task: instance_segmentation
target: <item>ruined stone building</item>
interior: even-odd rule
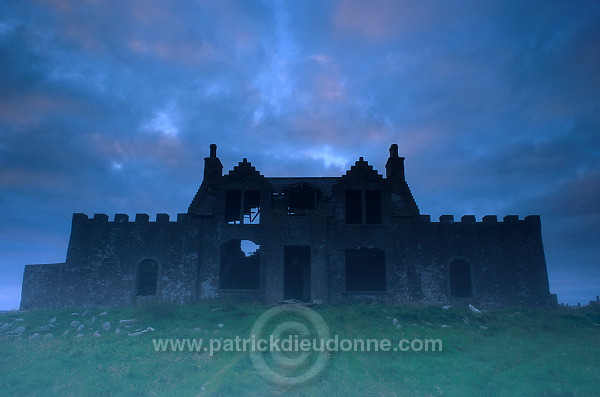
[[[204,178],[187,211],[172,221],[167,214],[158,214],[152,222],[147,214],[137,214],[134,220],[123,214],[116,214],[112,220],[105,214],[75,214],[65,263],[25,266],[21,305],[25,309],[43,307],[99,307],[122,306],[157,300],[183,304],[221,297],[234,297],[271,304],[292,298],[308,302],[334,303],[360,301],[377,301],[402,304],[472,304],[484,307],[514,305],[551,305],[556,299],[549,291],[539,216],[505,216],[500,222],[495,215],[486,215],[479,221],[470,214],[455,220],[451,215],[441,216],[437,222],[421,214],[405,179],[404,158],[398,156],[398,146],[393,144],[383,177],[362,157],[341,177],[265,177],[245,158],[225,175],[214,144],[210,148],[210,156],[204,159]]]

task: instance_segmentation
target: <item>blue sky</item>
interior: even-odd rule
[[[361,155],[382,172],[390,143],[397,143],[406,161],[407,178],[422,214],[441,215],[540,214],[552,293],[558,293],[561,303],[586,303],[600,293],[600,2],[577,1],[151,1],[51,1],[4,1],[0,10],[0,309],[17,308],[24,264],[64,262],[72,213],[184,213],[201,181],[203,161],[210,143],[216,143],[225,169],[230,169],[245,156],[266,176],[339,176]]]

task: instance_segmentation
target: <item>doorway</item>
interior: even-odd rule
[[[284,246],[284,299],[296,299],[305,302],[310,302],[311,293],[310,284],[311,250],[311,246]]]
[[[473,292],[471,276],[471,269],[469,264],[464,260],[459,259],[452,261],[449,267],[450,292],[452,297],[469,298],[473,296]]]

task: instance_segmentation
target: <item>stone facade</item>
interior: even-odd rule
[[[285,299],[327,303],[374,301],[389,303],[438,305],[471,304],[484,307],[518,305],[538,306],[555,304],[556,298],[549,290],[539,216],[507,216],[501,221],[489,214],[478,223],[473,215],[466,215],[457,220],[449,215],[440,216],[439,222],[432,222],[427,214],[422,216],[404,177],[404,158],[398,156],[398,146],[392,144],[384,178],[361,157],[342,177],[271,178],[263,176],[245,159],[224,176],[215,145],[211,145],[209,157],[205,158],[204,179],[187,212],[171,220],[167,214],[158,214],[153,222],[147,214],[137,214],[133,222],[125,214],[115,214],[113,221],[103,214],[73,214],[71,235],[65,264],[27,265],[24,271],[21,308],[62,307],[104,307],[132,305],[150,301],[167,301],[182,304],[228,296],[273,304]]]

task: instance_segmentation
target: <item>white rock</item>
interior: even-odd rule
[[[69,315],[73,316],[79,316],[79,313],[74,312]]]
[[[50,327],[48,326],[42,326],[38,328],[38,331],[49,331],[50,329]]]
[[[94,332],[93,336],[96,337],[100,337],[101,335],[99,331],[95,331],[97,332]]]
[[[200,328],[194,328],[194,330],[193,331],[197,333],[202,332],[202,329]]]
[[[481,311],[473,306],[474,305],[469,304],[468,306],[470,310],[474,313],[481,313]]]
[[[108,312],[107,311],[103,311],[103,312],[98,314],[98,316],[104,316],[108,315]]]
[[[4,323],[4,324],[0,326],[0,332],[6,331],[7,330],[11,328],[12,326],[12,324],[8,323]]]
[[[96,318],[94,315],[91,320],[92,323],[95,323],[97,319]]]
[[[26,329],[26,326],[20,326],[11,331],[12,334],[19,334],[23,333]]]
[[[442,306],[441,308],[446,310],[452,307],[453,306]]]
[[[392,321],[392,322],[395,326],[399,325],[399,322],[395,317]]]
[[[104,322],[102,325],[102,329],[106,331],[109,331],[111,326],[110,327],[110,322]]]
[[[63,332],[62,336],[65,336],[69,334],[70,330],[68,329],[67,329]]]
[[[444,325],[446,324],[440,326],[443,328],[450,328],[450,326],[448,325]]]
[[[57,319],[55,316],[54,318],[50,319],[49,322],[51,324],[52,324],[56,323]]]
[[[84,317],[91,315],[91,314],[90,310],[85,310],[82,314],[83,318]]]
[[[115,334],[119,335],[120,333],[121,335],[121,331],[122,332],[120,328],[118,328],[115,330]]]
[[[223,328],[224,326],[225,325],[221,323],[219,324],[218,325],[219,328]]]
[[[489,328],[486,326],[480,326],[478,327],[485,330]]]
[[[79,327],[77,329],[78,332],[80,332],[84,329],[84,325],[79,325]]]
[[[82,334],[78,334],[77,333],[76,338],[81,338],[85,336]]]
[[[155,329],[151,327],[149,327],[145,329],[141,329],[134,331],[136,332],[130,333],[129,332],[128,336],[138,336],[144,333],[151,331],[155,331]]]
[[[69,324],[73,327],[78,327],[80,326],[80,322],[78,321],[73,321]]]
[[[29,336],[29,339],[38,339],[40,338],[40,334],[38,333],[34,333],[33,335]]]
[[[18,318],[13,320],[15,321],[13,322],[22,322],[25,320],[22,318]]]
[[[44,335],[43,339],[51,339],[53,338],[53,334],[49,333],[45,335]]]
[[[129,325],[134,323],[138,320],[134,319],[126,319],[124,320],[119,320],[119,324]]]

